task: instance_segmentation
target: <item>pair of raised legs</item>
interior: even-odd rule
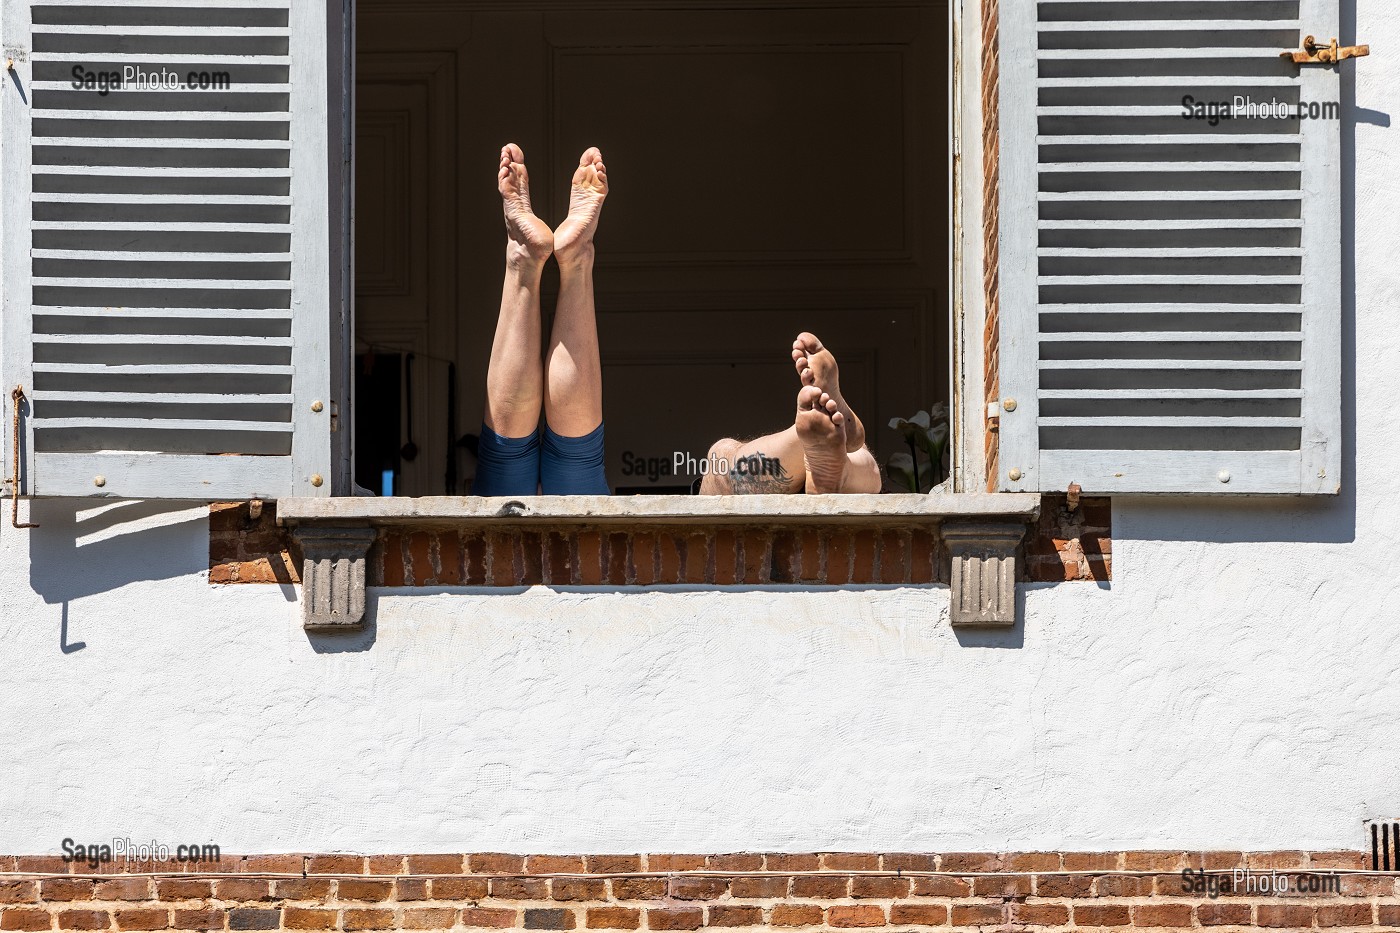
[[[487,373],[487,394],[475,492],[482,495],[607,494],[603,456],[601,371],[593,292],[594,235],[608,187],[606,168],[598,148],[585,150],[572,177],[568,216],[554,231],[533,212],[524,153],[512,142],[501,149],[498,179],[508,237],[502,300]],[[560,286],[553,325],[547,346],[542,346],[541,276],[551,255],[559,266]]]
[[[807,493],[878,493],[882,485],[878,464],[866,446],[864,427],[841,393],[837,360],[815,335],[804,332],[794,340],[791,354],[800,382],[793,425],[779,432],[748,441],[727,438],[716,442],[710,449],[709,462],[724,466],[723,473],[713,470],[703,478],[700,491],[705,494]]]
[[[593,292],[594,235],[608,187],[606,168],[597,147],[585,151],[572,178],[568,217],[553,231],[533,212],[523,151],[513,143],[501,149],[498,181],[508,235],[503,293],[487,376],[487,395],[475,491],[480,495],[607,494],[603,453],[601,369]],[[711,460],[725,462],[726,471],[705,476],[700,492],[712,494],[779,493],[875,493],[881,484],[878,466],[866,446],[863,426],[841,394],[837,361],[813,334],[801,333],[790,352],[801,383],[793,426],[749,442],[724,438],[711,447]],[[560,269],[560,291],[548,346],[543,346],[540,285],[543,268],[552,254]]]

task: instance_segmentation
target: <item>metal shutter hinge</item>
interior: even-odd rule
[[[26,400],[22,386],[16,385],[11,394],[13,405],[12,442],[12,451],[13,473],[9,481],[12,504],[11,522],[13,527],[17,529],[40,527],[37,523],[20,522],[18,513],[21,490],[21,465],[20,446],[21,434],[20,430],[21,412]]]
[[[1285,51],[1280,53],[1280,57],[1298,64],[1336,64],[1345,59],[1370,56],[1369,45],[1339,46],[1338,39],[1332,38],[1329,45],[1319,45],[1314,36],[1309,35],[1303,40],[1301,51]]]

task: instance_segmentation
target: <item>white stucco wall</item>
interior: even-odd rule
[[[946,623],[946,592],[880,587],[844,591],[478,592],[378,591],[373,641],[310,639],[299,629],[293,593],[271,586],[210,587],[205,580],[207,529],[202,511],[156,505],[35,503],[36,531],[0,530],[0,852],[55,852],[62,838],[217,842],[227,851],[673,851],[1359,847],[1364,817],[1400,815],[1394,764],[1400,754],[1396,549],[1400,539],[1400,343],[1397,339],[1400,153],[1388,116],[1400,74],[1400,23],[1380,0],[1361,0],[1357,32],[1375,51],[1357,67],[1355,304],[1347,300],[1346,494],[1323,502],[1115,500],[1113,586],[1025,587],[1025,623],[1011,633],[955,634]]]

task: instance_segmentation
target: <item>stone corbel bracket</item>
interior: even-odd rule
[[[942,535],[951,563],[949,579],[951,592],[950,610],[952,625],[1009,626],[1017,622],[1016,593],[1018,549],[1027,526],[1020,522],[950,522],[942,525]]]
[[[302,615],[304,629],[316,631],[354,631],[363,624],[366,608],[366,554],[378,535],[373,527],[344,527],[305,525],[291,530],[303,553],[302,576]]]

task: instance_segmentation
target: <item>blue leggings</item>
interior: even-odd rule
[[[602,424],[583,437],[567,437],[556,434],[547,425],[533,434],[522,438],[502,437],[483,423],[480,438],[476,479],[473,488],[474,494],[484,496],[579,495],[610,495],[604,468],[604,428]]]

